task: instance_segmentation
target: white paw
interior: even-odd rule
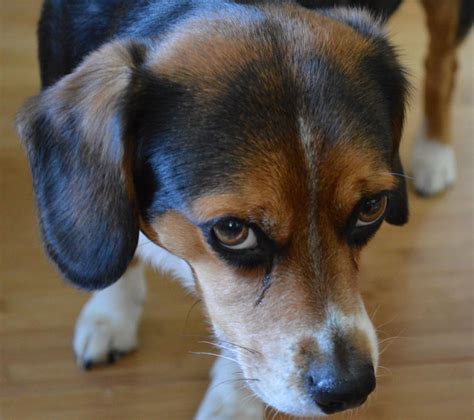
[[[135,325],[132,325],[124,319],[110,317],[106,314],[89,314],[85,313],[77,320],[73,346],[78,366],[88,369],[97,364],[112,363],[123,354],[132,351],[137,345],[137,329]]]
[[[137,332],[142,310],[145,293],[145,283],[139,268],[126,271],[128,278],[124,276],[117,283],[106,289],[95,293],[83,308],[76,324],[73,346],[78,365],[86,369],[96,364],[111,363],[123,354],[129,352],[137,347]],[[135,274],[132,278],[129,274]]]
[[[419,136],[415,143],[412,157],[411,168],[415,190],[420,194],[428,196],[437,194],[445,190],[455,182],[456,176],[456,163],[454,151],[452,147],[432,140],[428,140],[423,136]]]

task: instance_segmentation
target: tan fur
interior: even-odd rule
[[[342,224],[356,204],[365,196],[370,196],[383,191],[392,189],[396,186],[397,180],[390,172],[390,168],[382,162],[377,152],[349,143],[342,143],[330,149],[321,157],[319,169],[320,179],[320,201],[326,203],[331,203],[331,205],[322,209],[328,212],[334,223],[338,226]]]
[[[186,85],[193,86],[198,83],[201,88],[202,98],[205,99],[220,94],[225,84],[226,75],[231,74],[251,60],[256,59],[265,52],[258,49],[255,40],[250,41],[250,34],[242,31],[241,25],[235,20],[214,20],[210,18],[188,22],[162,42],[157,52],[150,60],[148,67],[153,71],[163,75],[173,81]],[[228,36],[229,25],[235,27],[236,31],[240,30],[239,36],[232,38]]]
[[[197,227],[192,224],[183,216],[175,212],[168,212],[159,218],[152,225],[156,233],[156,241],[158,244],[179,257],[191,262],[195,262],[204,257],[207,258],[211,257],[207,246],[204,241],[201,231]]]
[[[449,1],[423,0],[422,3],[426,12],[428,30],[430,35],[430,41],[428,54],[426,61],[425,97],[426,131],[428,138],[448,145],[451,141],[451,102],[457,65],[456,55],[460,0]]]
[[[324,16],[307,9],[295,6],[296,5],[286,4],[281,8],[282,14],[278,10],[273,10],[269,6],[269,12],[281,17],[286,27],[285,31],[296,33],[298,38],[301,39],[302,45],[309,44],[317,51],[336,65],[338,69],[348,77],[356,77],[357,73],[354,72],[362,59],[373,51],[373,41],[363,36],[354,29],[332,18]],[[355,11],[343,8],[336,9],[339,17],[354,15]],[[293,18],[288,20],[288,13]]]

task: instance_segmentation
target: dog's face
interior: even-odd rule
[[[147,44],[129,42],[108,44],[90,56],[73,72],[26,105],[18,119],[19,130],[30,157],[44,241],[49,253],[64,275],[78,285],[89,289],[106,287],[118,279],[134,254],[139,227],[153,241],[189,262],[215,332],[239,363],[252,389],[268,404],[296,416],[329,413],[361,404],[375,385],[374,373],[378,360],[376,336],[361,299],[358,284],[358,261],[360,250],[385,220],[398,225],[407,222],[406,192],[397,151],[403,122],[406,84],[402,72],[379,29],[362,14],[339,9],[322,15],[292,5],[257,9],[235,9],[205,18],[194,18],[158,42]]]

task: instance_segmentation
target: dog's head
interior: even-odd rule
[[[86,58],[76,70],[29,102],[18,116],[18,127],[30,159],[43,237],[48,253],[66,278],[86,289],[106,288],[120,277],[135,253],[139,228],[152,240],[189,263],[217,337],[230,344],[246,378],[255,378],[249,385],[264,401],[283,411],[297,415],[329,413],[361,404],[375,386],[374,372],[378,362],[376,336],[361,299],[358,284],[358,257],[361,249],[385,221],[400,225],[407,221],[406,191],[398,150],[404,115],[406,80],[393,52],[381,31],[365,14],[339,9],[321,14],[292,5],[224,9],[219,13],[190,19],[156,42],[117,41],[106,45]]]

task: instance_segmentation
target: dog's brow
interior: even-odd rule
[[[261,203],[251,203],[242,196],[235,194],[217,194],[202,196],[193,203],[189,217],[195,225],[205,224],[224,217],[235,217],[248,223],[252,223],[258,226],[267,237],[273,241],[279,246],[283,246],[288,240],[291,230],[287,228],[287,220],[284,220],[283,214],[277,214],[272,211]]]
[[[387,173],[377,173],[365,179],[358,180],[354,180],[339,188],[335,200],[336,206],[349,210],[356,206],[359,201],[365,198],[385,192],[389,192],[395,190],[397,186],[397,178]]]
[[[227,216],[232,216],[253,222],[259,222],[262,226],[270,229],[278,223],[274,219],[263,206],[255,203],[249,203],[242,195],[227,193],[206,195],[197,199],[193,204],[191,209],[194,217],[199,221],[203,222]]]
[[[361,189],[364,194],[376,194],[385,191],[389,191],[396,188],[397,182],[397,178],[393,174],[386,172],[378,172],[361,182]]]

